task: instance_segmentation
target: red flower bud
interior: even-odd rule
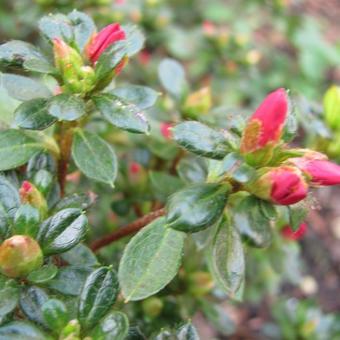
[[[172,137],[172,133],[171,131],[172,125],[171,123],[167,123],[165,122],[160,124],[160,131],[164,138],[167,139],[171,139]]]
[[[323,159],[312,159],[304,157],[302,158],[295,158],[288,160],[306,174],[312,184],[317,185],[326,185],[324,186],[332,185],[336,185],[340,184],[340,166],[327,160]]]
[[[288,205],[296,203],[304,199],[307,195],[308,191],[308,187],[300,171],[296,168],[288,166],[280,166],[282,167],[272,168],[266,172],[257,180],[252,185],[250,191],[255,195],[263,199],[272,201],[274,203],[282,205]]]
[[[23,204],[29,204],[38,209],[42,215],[43,216],[46,214],[47,210],[47,204],[45,199],[41,192],[32,184],[28,181],[24,181],[22,184],[21,188],[19,189],[19,193],[22,205]]]
[[[40,267],[43,263],[43,257],[42,252],[38,243],[33,239],[28,236],[20,235],[15,235],[8,239],[3,242],[0,247],[0,272],[5,275],[12,278],[24,276],[28,274],[32,271]]]
[[[285,239],[292,240],[298,240],[300,239],[306,234],[307,230],[307,224],[303,223],[302,223],[297,230],[294,231],[289,225],[284,226],[281,230],[281,234]]]
[[[125,40],[126,36],[124,31],[118,23],[114,23],[107,26],[94,36],[91,41],[86,50],[89,59],[93,64],[97,61],[102,53],[109,47],[116,42],[120,40]]]
[[[132,174],[138,174],[140,172],[142,168],[140,164],[136,162],[132,162],[129,167],[129,172]]]
[[[286,92],[282,87],[267,96],[260,105],[255,112],[250,118],[242,136],[240,149],[242,153],[249,153],[264,148],[267,144],[271,143],[275,144],[280,140],[282,133],[288,110],[288,100]]]

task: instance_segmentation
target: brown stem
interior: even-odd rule
[[[112,243],[113,242],[137,232],[151,222],[157,218],[165,214],[165,209],[161,208],[148,214],[121,228],[99,239],[94,241],[90,246],[93,251],[97,251],[101,248]]]

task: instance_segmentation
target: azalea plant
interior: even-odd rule
[[[52,14],[39,20],[39,29],[46,43],[41,49],[22,41],[13,40],[0,45],[0,64],[3,71],[2,81],[9,94],[19,102],[12,121],[1,129],[0,138],[0,266],[2,295],[0,337],[19,339],[83,339],[168,338],[193,339],[200,338],[190,320],[196,309],[201,309],[223,334],[232,333],[219,309],[211,305],[209,297],[218,291],[228,300],[242,300],[248,284],[245,275],[247,265],[246,252],[256,248],[278,247],[286,238],[297,239],[306,231],[305,216],[312,202],[310,188],[340,184],[340,167],[318,151],[289,146],[296,132],[296,118],[286,90],[281,87],[268,95],[250,117],[232,117],[228,113],[217,114],[226,122],[221,126],[201,117],[212,111],[211,89],[190,90],[181,65],[172,59],[164,59],[159,66],[159,78],[165,94],[160,100],[160,93],[146,86],[121,84],[119,75],[127,66],[129,60],[144,47],[144,36],[137,27],[112,23],[98,31],[92,19],[82,12],[74,11],[66,15]],[[116,223],[114,231],[99,227],[110,218]],[[179,114],[168,116],[175,107]],[[329,327],[330,337],[337,331]],[[172,299],[184,292],[184,298]]]

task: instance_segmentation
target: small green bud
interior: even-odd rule
[[[198,271],[200,272],[195,272],[188,275],[188,290],[192,295],[196,297],[200,297],[205,295],[207,294],[213,289],[214,283],[210,274],[210,273],[206,272]]]
[[[152,297],[147,299],[142,302],[142,307],[145,314],[147,316],[151,318],[155,318],[155,317],[159,316],[163,308],[163,302],[160,298],[154,297]]]
[[[196,118],[200,116],[208,113],[212,105],[211,94],[210,88],[209,87],[205,87],[189,95],[186,99],[184,104],[183,111],[185,115],[194,118]]]
[[[80,340],[80,325],[78,320],[76,319],[70,321],[69,322],[63,329],[60,334],[59,339],[62,340]]]
[[[38,243],[33,239],[28,236],[20,235],[15,235],[10,238],[6,240],[1,244],[0,249],[0,272],[4,275],[14,278],[19,277],[24,277],[32,271],[40,267],[43,263],[43,255],[40,247]]]

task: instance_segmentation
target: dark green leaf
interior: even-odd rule
[[[86,280],[80,295],[78,317],[81,324],[84,328],[89,329],[93,327],[110,309],[116,300],[118,292],[118,282],[116,274],[113,270],[107,267],[101,267],[90,274]]]
[[[51,189],[54,183],[54,178],[52,174],[46,170],[44,169],[40,169],[40,170],[36,172],[33,179],[33,183],[41,193],[45,196],[47,196]]]
[[[184,94],[188,87],[185,76],[185,72],[182,66],[175,60],[166,58],[162,61],[159,66],[158,71],[159,78],[161,82],[163,87],[171,94],[177,98],[181,98]]]
[[[138,107],[143,110],[149,108],[153,106],[157,100],[160,94],[154,90],[150,88],[145,86],[135,85],[128,85],[130,86],[116,88],[111,91],[115,96],[119,97],[124,101],[135,104]]]
[[[44,253],[45,254],[54,254],[66,251],[70,249],[80,242],[86,233],[87,219],[81,210],[69,208],[60,211],[45,221],[41,225],[37,239],[38,239]]]
[[[12,321],[4,326],[0,327],[0,340],[51,340],[51,338],[45,334],[35,326],[29,322],[21,321]]]
[[[204,159],[193,155],[190,155],[181,159],[176,168],[178,174],[181,179],[188,183],[198,183],[205,182],[207,175],[207,167],[206,163]]]
[[[126,34],[126,43],[127,55],[130,57],[134,55],[140,51],[144,46],[145,41],[145,37],[144,36],[137,26],[133,25],[128,25],[123,27],[124,30]]]
[[[91,333],[91,338],[98,340],[125,340],[128,333],[129,327],[129,322],[127,317],[124,313],[117,311],[113,311],[106,316],[100,322],[98,326],[94,328],[94,329]]]
[[[121,100],[117,97],[113,95],[109,94],[104,94],[92,98],[97,108],[110,123],[117,127],[131,132],[138,133],[147,133],[149,129],[149,126],[144,114],[138,107],[133,104],[129,104]]]
[[[122,292],[126,300],[141,300],[156,293],[166,286],[173,278],[176,274],[180,265],[182,254],[185,235],[184,233],[165,227],[165,218],[159,218],[144,228],[135,236],[130,241],[125,249],[119,268],[119,281],[122,288]]]
[[[117,161],[116,156],[111,146],[98,136],[94,134],[80,130],[76,130],[72,147],[72,155],[75,162],[79,169],[88,177],[101,182],[111,185],[112,187],[117,174]]]
[[[56,211],[67,208],[77,208],[83,210],[87,209],[95,203],[96,196],[90,193],[76,194],[76,193],[69,196],[67,196],[61,199],[54,208]]]
[[[36,173],[40,170],[42,169],[47,171],[51,173],[55,173],[57,167],[55,159],[49,154],[45,152],[39,152],[34,155],[28,162],[26,171],[29,178],[33,178],[35,174]]]
[[[0,204],[9,217],[12,218],[15,216],[16,212],[19,207],[20,203],[20,199],[19,194],[17,189],[9,180],[2,176],[0,176]]]
[[[193,121],[187,121],[189,122],[184,122],[177,125],[173,128],[173,137],[176,142],[183,147],[192,152],[205,157],[220,159],[224,157],[227,153],[231,151],[228,142],[222,133],[215,130],[201,123]]]
[[[28,319],[35,322],[40,324],[45,325],[42,314],[41,308],[44,303],[48,300],[48,296],[44,290],[35,286],[31,286],[26,288],[22,290],[19,301],[21,309]]]
[[[46,302],[41,306],[43,318],[45,322],[50,329],[58,334],[67,323],[69,320],[69,315],[67,309],[65,305],[62,301],[55,299],[51,299]]]
[[[47,111],[50,115],[60,120],[70,121],[77,120],[85,114],[85,105],[84,101],[80,98],[73,95],[65,94],[61,94],[56,96],[55,96],[50,100],[48,104]]]
[[[200,338],[196,329],[191,323],[190,323],[183,325],[177,332],[177,334],[178,340],[199,340]]]
[[[230,297],[234,297],[241,286],[244,279],[245,264],[243,246],[239,235],[236,229],[231,226],[229,222],[225,218],[218,227],[209,252],[209,267],[212,274],[217,283]]]
[[[13,234],[28,235],[34,238],[37,234],[39,228],[40,220],[40,214],[39,210],[35,208],[28,204],[20,206],[15,215],[14,224],[12,230]]]
[[[44,283],[49,281],[53,279],[57,274],[58,273],[58,269],[55,265],[51,264],[47,264],[49,265],[45,265],[40,268],[36,270],[31,272],[27,277],[27,280],[33,283],[38,284]]]
[[[222,214],[228,199],[228,195],[230,188],[228,185],[224,185],[211,183],[205,183],[201,184],[196,184],[182,190],[172,195],[169,200],[166,208],[167,212],[166,219],[167,226],[185,232],[196,232],[211,226],[220,218]]]
[[[69,264],[74,266],[85,267],[92,267],[98,265],[98,262],[96,257],[92,251],[86,246],[82,244],[79,244],[66,252],[61,254],[61,258]]]
[[[6,315],[10,313],[14,310],[18,303],[19,297],[19,287],[16,281],[12,279],[9,279],[1,275],[0,280],[0,320],[2,320]]]
[[[50,126],[58,120],[49,114],[47,110],[47,99],[37,98],[37,99],[33,99],[25,102],[19,105],[15,111],[15,124],[19,127],[24,129],[37,130],[43,130]]]
[[[1,80],[2,78],[3,85],[6,89],[9,95],[15,99],[22,101],[26,101],[38,98],[46,98],[51,96],[51,91],[43,84],[37,80],[22,76],[18,75],[10,74],[3,74]]]
[[[52,42],[54,38],[58,38],[68,43],[70,43],[73,39],[73,32],[71,24],[71,20],[66,16],[62,14],[50,14],[43,17],[39,22],[39,28],[41,32],[48,40]]]

